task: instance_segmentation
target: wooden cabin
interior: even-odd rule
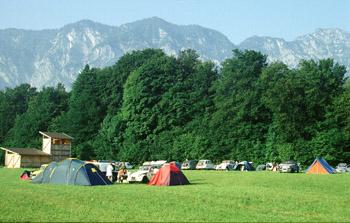
[[[71,157],[71,143],[73,139],[74,138],[64,133],[50,132],[40,132],[42,131],[38,132],[41,134],[43,138],[42,142],[42,151],[48,154],[52,154],[52,161],[54,161],[58,162]]]
[[[51,162],[51,155],[44,152],[40,150],[32,148],[6,148],[0,147],[0,149],[4,150],[5,152],[5,167],[10,168],[35,168],[39,167],[43,164],[45,164]]]

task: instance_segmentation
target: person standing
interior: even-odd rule
[[[113,182],[113,171],[114,169],[113,164],[111,161],[110,164],[107,166],[106,173],[107,178],[112,182]]]

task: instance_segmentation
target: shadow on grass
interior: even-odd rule
[[[198,181],[194,182],[190,182],[190,184],[189,185],[185,185],[185,186],[198,185],[204,185],[208,183],[196,182]]]

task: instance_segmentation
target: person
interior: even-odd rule
[[[107,178],[112,182],[113,182],[113,171],[114,169],[113,164],[111,161],[110,164],[107,166],[106,173]]]
[[[127,178],[127,168],[126,170],[125,165],[126,164],[122,163],[121,167],[118,172],[118,181],[119,183],[123,183],[123,180]]]

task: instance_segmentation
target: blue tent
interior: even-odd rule
[[[58,163],[54,162],[50,163],[45,169],[32,180],[32,183],[51,184],[83,185],[90,186],[99,185],[108,185],[112,184],[106,177],[95,165],[83,162],[83,161],[75,159],[67,159]]]
[[[325,160],[321,157],[317,157],[314,161],[309,167],[306,171],[306,173],[311,174],[334,174],[335,172],[334,168],[329,165],[326,160]]]

